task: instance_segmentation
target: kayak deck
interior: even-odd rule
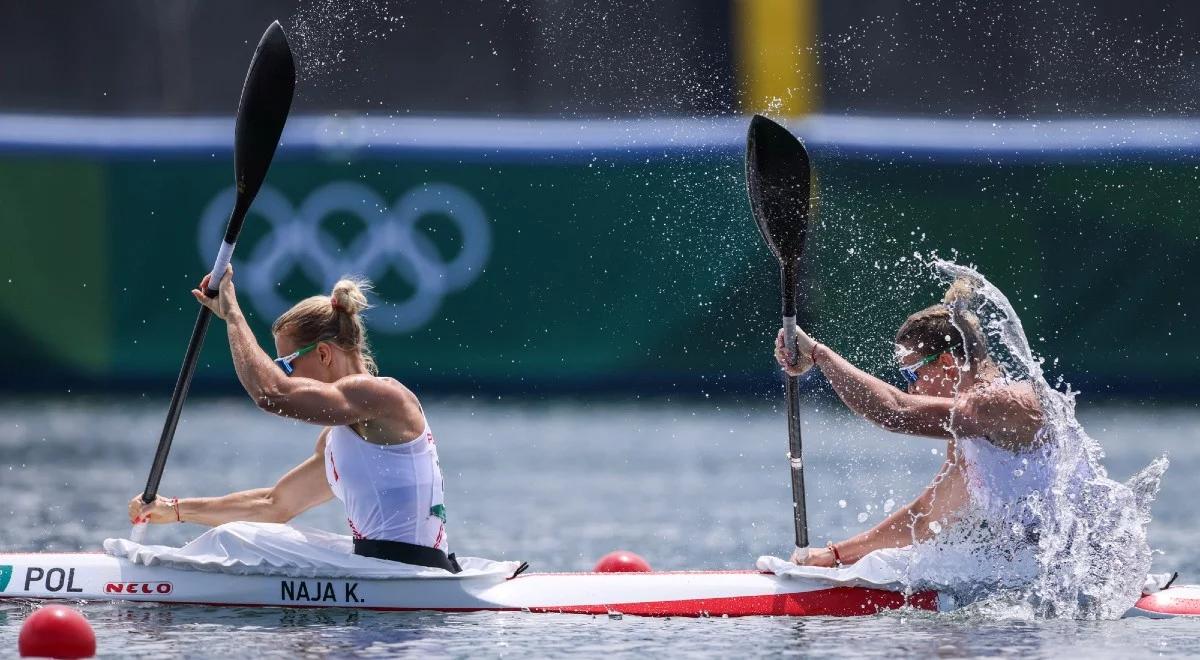
[[[933,591],[913,594],[863,587],[834,586],[827,582],[752,571],[700,571],[637,573],[534,573],[510,577],[493,575],[368,579],[236,574],[134,564],[125,559],[96,553],[0,554],[0,598],[37,599],[107,600],[224,606],[277,607],[342,607],[389,611],[511,611],[675,617],[726,616],[860,616],[903,607],[937,611],[939,598]]]

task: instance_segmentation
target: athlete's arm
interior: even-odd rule
[[[228,338],[234,365],[239,380],[256,405],[271,413],[311,423],[333,426],[351,424],[384,418],[399,421],[406,440],[423,429],[423,418],[417,398],[406,388],[394,382],[365,375],[349,376],[333,383],[286,375],[259,345],[238,304],[232,278],[232,266],[221,280],[218,298],[209,300],[201,291],[208,286],[207,276],[192,296],[226,321]]]
[[[956,400],[949,398],[909,394],[859,369],[825,345],[819,343],[811,354],[841,400],[852,410],[863,417],[889,431],[940,438],[953,438],[950,428],[951,412]]]
[[[1042,423],[1040,404],[1031,386],[1026,383],[998,385],[973,389],[953,398],[918,395],[905,392],[859,369],[824,344],[814,344],[809,354],[813,360],[792,368],[787,360],[789,353],[783,348],[782,330],[776,344],[776,358],[791,374],[814,364],[820,368],[841,400],[854,412],[887,430],[900,433],[950,439],[957,437],[986,437],[998,444],[1013,449],[1032,444]]]
[[[843,564],[853,564],[871,552],[882,548],[903,547],[932,538],[938,529],[948,527],[956,518],[958,513],[969,498],[964,475],[951,443],[948,458],[932,482],[921,495],[908,504],[895,511],[875,527],[836,544],[838,556]],[[836,564],[832,549],[810,549],[808,554],[800,563],[822,566],[832,566]]]
[[[284,523],[333,497],[325,476],[324,451],[328,428],[321,433],[313,455],[281,477],[273,487],[241,491],[219,497],[197,498],[179,498],[178,503],[178,522],[190,522],[210,526],[214,526],[233,521],[244,521]],[[144,505],[139,494],[130,504],[131,523],[139,518],[152,523],[164,523],[177,522],[175,507],[171,500],[160,496],[155,503]]]
[[[363,374],[348,376],[333,383],[298,377],[282,377],[259,385],[251,394],[260,408],[271,413],[312,423],[333,426],[345,425],[371,420],[391,419],[399,421],[404,430],[399,433],[405,441],[418,434],[424,426],[424,418],[417,398],[411,391],[396,382]]]
[[[348,376],[333,383],[284,374],[268,355],[262,350],[244,318],[239,312],[227,317],[228,336],[236,373],[243,386],[259,408],[271,413],[311,423],[332,426],[344,425],[385,418],[408,422],[404,426],[417,428],[409,436],[418,433],[423,426],[416,397],[406,388],[395,382],[363,374]]]
[[[951,456],[943,465],[932,482],[921,495],[907,505],[895,511],[879,524],[873,528],[837,544],[838,552],[844,563],[854,563],[873,550],[891,547],[902,547],[930,539],[937,534],[936,530],[948,527],[955,519],[959,510],[967,501],[969,496],[962,467],[952,454],[954,450],[950,447]]]

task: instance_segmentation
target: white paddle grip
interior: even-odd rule
[[[215,291],[219,289],[221,279],[231,259],[235,244],[222,241],[222,243],[210,274],[209,286],[211,291]]]

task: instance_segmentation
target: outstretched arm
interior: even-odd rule
[[[876,549],[906,546],[932,538],[939,527],[949,527],[969,499],[964,472],[951,444],[948,450],[949,457],[932,482],[919,497],[894,512],[873,528],[836,544],[837,554],[843,564],[852,564]],[[799,563],[820,566],[835,566],[836,562],[833,551],[827,548],[809,550],[806,557],[793,557]]]
[[[197,498],[179,498],[178,503],[178,521],[174,501],[160,496],[152,504],[144,505],[139,494],[130,504],[131,521],[136,523],[140,519],[153,523],[190,522],[210,526],[214,526],[233,521],[272,522],[284,523],[333,497],[325,476],[324,461],[324,449],[328,428],[320,436],[314,454],[280,478],[274,486],[237,492],[219,497]]]
[[[786,372],[792,375],[799,375],[813,366],[819,366],[838,396],[851,410],[870,421],[890,431],[947,439],[954,438],[949,429],[952,408],[956,399],[909,394],[859,369],[825,345],[818,343],[798,328],[800,355],[796,365],[791,364],[791,353],[784,345],[784,332],[781,328],[777,336],[774,355]]]
[[[839,397],[849,408],[861,416],[889,431],[947,439],[954,437],[950,430],[951,412],[956,400],[951,398],[909,394],[859,369],[825,345],[819,343],[813,352],[815,360]]]
[[[1014,451],[1034,444],[1043,422],[1040,402],[1030,383],[1016,383],[975,388],[951,398],[908,394],[858,369],[828,347],[819,344],[814,352],[817,364],[845,404],[857,413],[889,431],[942,438],[985,437],[994,443]]]

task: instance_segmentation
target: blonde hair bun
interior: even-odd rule
[[[954,306],[963,305],[972,305],[979,296],[977,289],[977,283],[966,277],[958,277],[951,285],[946,292],[943,298],[943,303]]]
[[[334,308],[347,314],[353,316],[365,310],[370,308],[366,293],[372,290],[372,285],[368,280],[359,278],[343,277],[333,287],[330,299]]]

